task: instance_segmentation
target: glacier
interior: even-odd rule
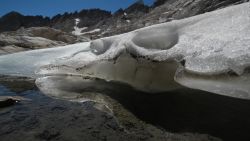
[[[20,76],[36,78],[38,77],[38,74],[36,74],[36,70],[38,70],[41,66],[46,65],[58,60],[73,56],[77,52],[86,52],[90,51],[89,44],[88,42],[84,43],[80,43],[72,45],[65,46],[47,49],[42,49],[23,52],[19,53],[15,53],[7,55],[4,55],[0,56],[0,73],[1,75]],[[84,56],[87,57],[91,57],[92,53],[88,53]]]
[[[0,74],[5,75],[12,75],[34,77],[39,88],[47,93],[54,93],[47,89],[50,85],[45,85],[49,77],[54,76],[78,76],[86,79],[86,83],[91,80],[91,83],[97,79],[125,83],[139,90],[154,93],[174,90],[183,87],[187,87],[206,91],[218,94],[237,98],[250,99],[250,3],[248,2],[242,4],[233,6],[181,20],[174,20],[170,22],[147,27],[123,34],[99,39],[89,42],[76,44],[63,47],[30,51],[0,56]]]

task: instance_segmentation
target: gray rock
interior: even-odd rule
[[[6,32],[0,33],[0,55],[17,52],[29,50],[34,49],[48,48],[51,47],[62,46],[73,43],[80,42],[88,41],[89,40],[82,37],[78,37],[76,36],[62,31],[47,27],[32,27],[30,28],[22,28],[16,31]]]
[[[77,36],[75,36],[71,34],[64,32],[60,30],[52,29],[54,28],[44,27],[30,27],[32,28],[28,28],[23,30],[24,32],[20,34],[26,34],[32,37],[41,37],[51,40],[56,41],[60,41],[66,43],[75,43],[77,40]],[[19,30],[19,31],[16,32],[23,32]]]
[[[21,51],[29,50],[34,49],[38,49],[52,47],[63,45],[67,45],[65,43],[57,41],[53,41],[45,38],[39,37],[33,37],[22,35],[16,35],[0,34],[0,53],[2,54],[13,53]]]

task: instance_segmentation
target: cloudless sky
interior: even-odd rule
[[[83,9],[98,8],[113,12],[114,12],[120,8],[125,8],[138,0],[0,0],[0,17],[11,11],[16,11],[24,15],[39,15],[48,16],[50,17],[60,13],[69,12],[79,11]],[[150,5],[155,1],[153,0],[144,0],[145,4]]]

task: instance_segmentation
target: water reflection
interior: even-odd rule
[[[106,88],[99,86],[99,92],[93,92],[94,89],[89,88],[88,92],[81,92],[81,88],[75,89],[76,93],[72,88],[72,93],[69,91],[67,95],[81,93],[83,94],[74,100],[88,100],[82,103],[55,99],[50,98],[44,95],[36,88],[32,89],[28,89],[22,92],[15,92],[0,84],[0,96],[6,95],[21,96],[33,100],[31,101],[22,101],[19,103],[6,108],[0,108],[0,136],[1,140],[8,140],[12,141],[25,140],[39,141],[44,140],[60,140],[64,141],[67,140],[78,141],[83,139],[87,141],[98,141],[102,140],[115,141],[125,141],[152,140],[163,141],[167,140],[176,141],[182,140],[203,141],[215,141],[219,140],[207,135],[194,134],[190,133],[180,134],[174,134],[167,132],[145,123],[138,119],[121,105],[118,101],[105,94],[107,92],[113,93],[113,88],[103,93],[100,91]],[[22,83],[21,79],[16,82],[13,80],[11,85],[8,87],[15,89],[18,83]],[[130,92],[130,88],[122,85],[114,84],[114,87],[122,89],[119,90],[124,90],[128,89]],[[62,80],[66,84],[71,81],[66,81],[62,78],[58,78],[57,80]],[[66,95],[66,90],[70,90],[65,84],[64,90]],[[107,107],[112,107],[112,111],[107,110]],[[51,92],[55,92],[52,88]],[[122,127],[123,124],[126,128]],[[103,110],[103,112],[97,109]]]
[[[185,88],[174,91],[164,93],[152,94],[145,93],[134,90],[133,88],[126,85],[112,82],[107,82],[100,80],[92,80],[79,77],[67,76],[51,76],[43,78],[37,80],[37,84],[42,91],[48,95],[53,97],[71,100],[88,100],[95,101],[104,105],[120,120],[124,119],[123,114],[119,114],[124,110],[127,114],[132,112],[129,118],[135,119],[135,122],[138,122],[133,115],[144,121],[166,129],[167,131],[176,132],[196,132],[209,134],[221,138],[226,141],[231,140],[233,141],[238,140],[244,141],[250,138],[249,130],[250,132],[250,101],[231,98],[197,90],[193,90]],[[110,112],[106,108],[106,112]]]

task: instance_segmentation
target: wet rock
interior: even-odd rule
[[[17,103],[23,100],[30,100],[22,97],[16,96],[0,96],[0,108],[7,107],[15,104],[16,103]]]
[[[1,98],[0,96],[0,108],[5,107],[7,107],[15,104],[17,101],[10,98],[6,98],[2,99]]]

